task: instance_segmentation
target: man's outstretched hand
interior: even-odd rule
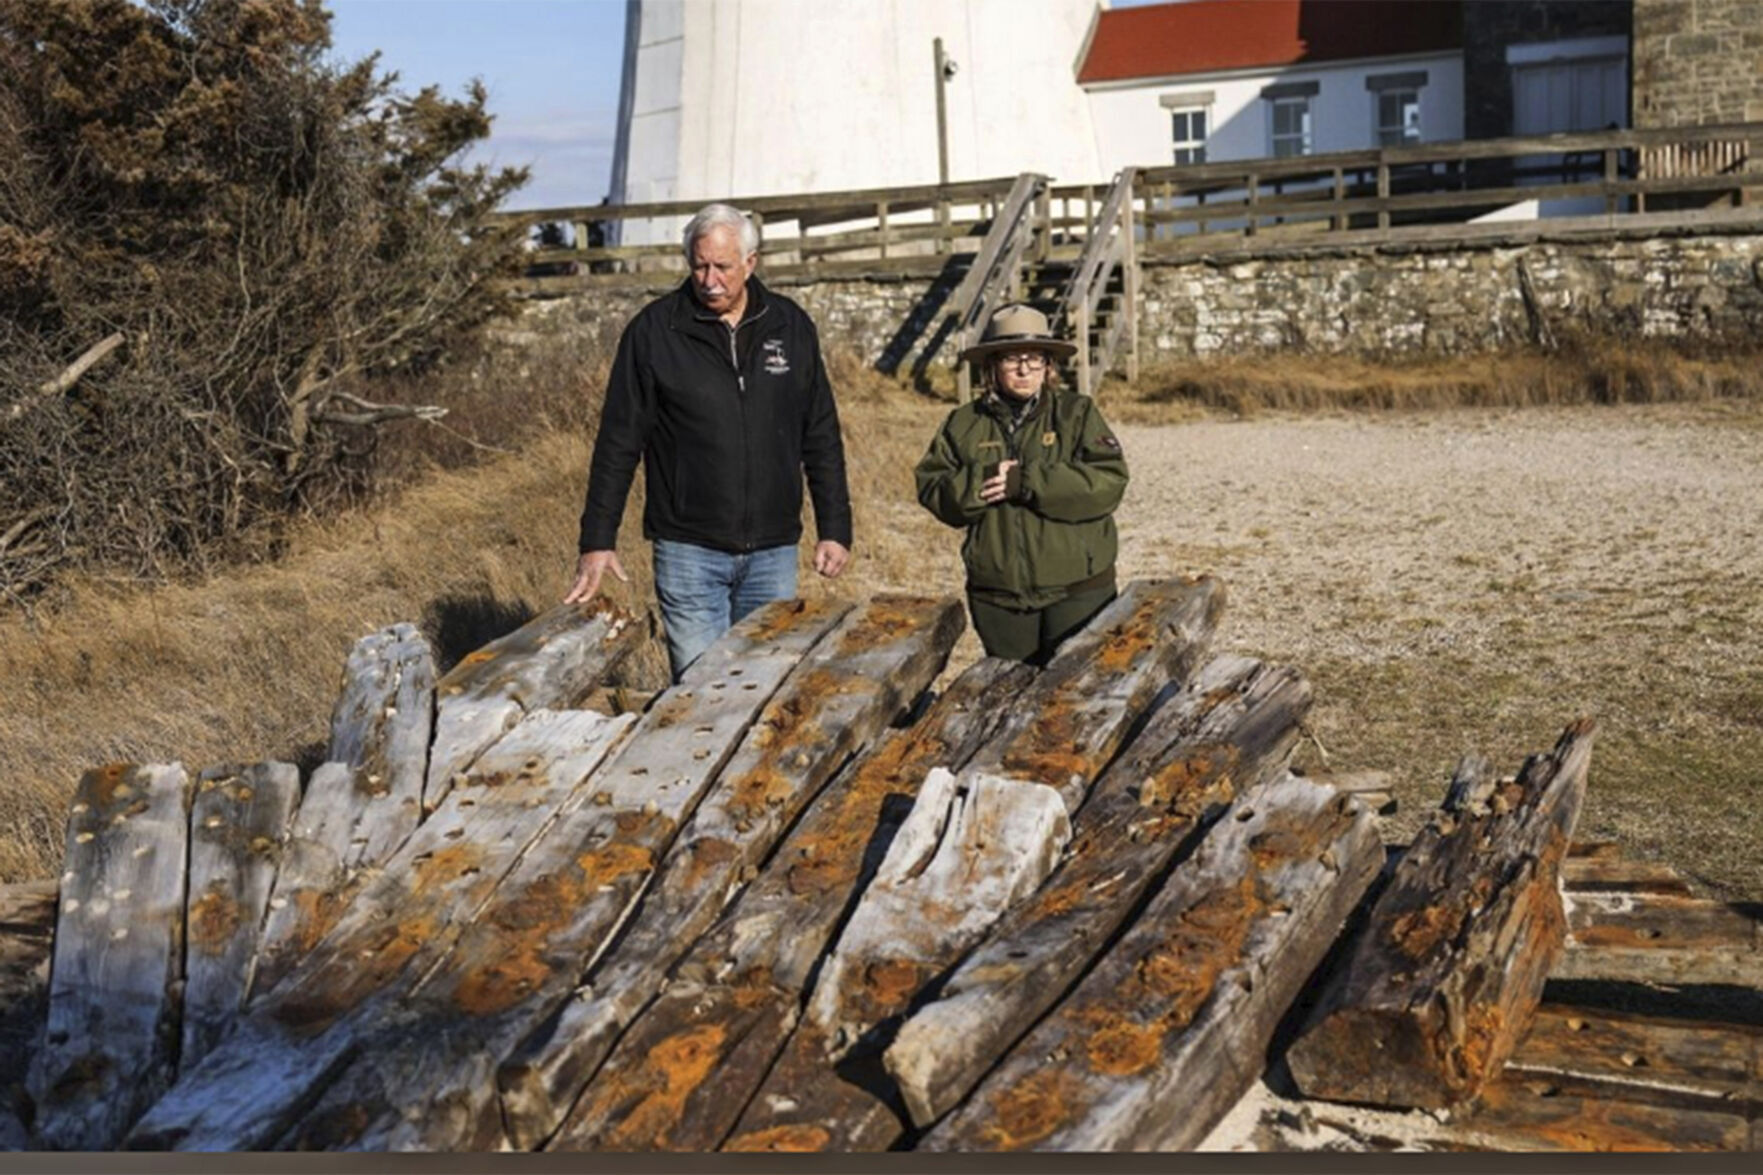
[[[578,562],[575,582],[562,603],[569,604],[585,602],[595,596],[599,590],[603,574],[609,569],[620,582],[629,583],[628,577],[613,549],[582,552]]]
[[[814,568],[822,577],[835,578],[843,571],[851,556],[847,547],[833,540],[821,540],[816,546],[814,558]]]

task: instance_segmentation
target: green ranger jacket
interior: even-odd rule
[[[1012,434],[1008,409],[990,395],[952,411],[915,470],[918,500],[947,525],[967,528],[963,551],[970,591],[992,602],[1022,610],[1039,609],[1066,597],[1070,590],[1111,570],[1118,550],[1113,516],[1129,477],[1120,444],[1091,399],[1075,392],[1046,389],[1026,420]],[[990,506],[979,496],[987,468],[1012,457],[1020,461],[1020,478],[1010,478],[1010,497]]]

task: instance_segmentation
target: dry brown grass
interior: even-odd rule
[[[1134,389],[1111,385],[1113,413],[1124,423],[1156,423],[1193,418],[1209,408],[1249,418],[1268,411],[1411,410],[1468,407],[1517,407],[1714,401],[1763,395],[1763,350],[1702,353],[1690,346],[1604,339],[1572,339],[1554,352],[1516,351],[1510,353],[1379,361],[1350,356],[1293,354],[1200,360],[1157,366],[1143,373]]]
[[[419,620],[450,660],[555,601],[568,581],[603,357],[548,352],[542,365],[523,352],[486,361],[451,423],[495,454],[438,430],[404,433],[389,465],[406,487],[377,505],[275,536],[275,559],[198,581],[156,587],[91,580],[68,584],[34,616],[0,619],[0,882],[53,874],[60,857],[66,798],[82,769],[114,759],[182,760],[193,768],[227,760],[273,757],[309,762],[322,750],[337,672],[353,640],[394,620]],[[1131,574],[1220,570],[1234,597],[1219,646],[1292,660],[1310,675],[1319,693],[1318,734],[1338,766],[1393,769],[1406,780],[1405,806],[1435,801],[1451,757],[1471,746],[1504,760],[1547,743],[1569,707],[1562,683],[1578,672],[1596,675],[1591,699],[1605,715],[1593,826],[1710,879],[1727,893],[1759,892],[1755,827],[1733,807],[1755,783],[1756,713],[1763,681],[1735,678],[1705,721],[1658,740],[1625,719],[1656,710],[1656,689],[1686,689],[1695,667],[1660,665],[1645,645],[1620,638],[1652,608],[1643,590],[1600,596],[1597,621],[1544,643],[1523,591],[1489,588],[1476,603],[1504,643],[1435,656],[1403,596],[1327,583],[1277,535],[1207,531],[1183,508],[1142,513],[1127,536]],[[1310,359],[1208,364],[1171,381],[1147,377],[1143,399],[1106,401],[1113,420],[1220,422],[1222,409],[1456,404],[1442,388],[1455,387],[1472,404],[1504,387],[1512,405],[1596,386],[1620,365],[1574,377],[1568,360],[1519,357],[1390,367]],[[917,508],[910,470],[948,406],[835,357],[858,530],[857,557],[848,576],[830,584],[803,570],[804,593],[857,598],[882,590],[953,592],[961,585],[956,536]],[[1649,395],[1711,400],[1750,388],[1738,360],[1697,360],[1662,352],[1633,359]],[[620,548],[635,582],[617,594],[640,609],[652,599],[647,551],[639,536],[640,499],[631,502]],[[1341,626],[1366,638],[1326,647],[1290,635],[1279,614],[1316,601],[1315,626]],[[1763,413],[1714,406],[1671,414],[1671,428],[1759,429]],[[1674,625],[1721,625],[1731,620],[1730,589],[1713,584]],[[1466,570],[1489,584],[1512,578],[1493,564],[1518,543],[1513,535],[1490,551],[1439,548],[1489,565]],[[656,685],[665,663],[653,641],[629,680]],[[1171,474],[1140,459],[1130,499]],[[1601,624],[1610,635],[1580,662],[1568,654]],[[955,650],[955,668],[979,653],[970,633]],[[1416,428],[1457,419],[1449,412],[1418,415]]]

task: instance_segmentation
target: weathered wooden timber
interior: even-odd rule
[[[1226,601],[1221,581],[1208,577],[1133,582],[1082,631],[1069,639],[1009,716],[1002,731],[977,754],[969,769],[1007,777],[1039,781],[1059,791],[1069,811],[1075,811],[1100,771],[1124,742],[1133,722],[1169,682],[1183,680],[1201,663]]]
[[[1550,754],[1532,756],[1511,782],[1476,781],[1462,773],[1442,811],[1419,834],[1398,864],[1353,951],[1325,985],[1311,1019],[1286,1054],[1294,1078],[1307,1097],[1419,1108],[1443,1108],[1473,1097],[1509,1057],[1540,1000],[1548,972],[1566,944],[1558,877],[1585,789],[1594,724],[1582,719],[1569,727]]]
[[[1297,1149],[1756,1149],[1763,1145],[1762,906],[1701,900],[1665,865],[1624,859],[1615,844],[1569,844],[1558,853],[1567,939],[1533,1017],[1499,1074],[1449,1110],[1398,1110],[1296,1097],[1281,1033],[1322,989],[1316,960],[1350,961],[1373,914],[1356,896],[1385,859],[1363,804],[1388,790],[1375,772],[1327,776],[1353,794],[1280,771],[1309,697],[1299,674],[1228,656],[1192,672],[1218,610],[1215,583],[1136,584],[1046,670],[982,660],[931,705],[908,705],[937,671],[958,623],[954,601],[784,602],[761,608],[713,646],[678,685],[607,718],[603,681],[568,710],[530,709],[474,759],[431,816],[416,802],[373,807],[366,776],[388,779],[428,753],[419,736],[372,758],[421,675],[350,669],[332,752],[301,800],[326,839],[330,905],[290,951],[259,942],[255,965],[283,970],[238,1007],[262,899],[319,884],[288,840],[273,892],[267,882],[296,781],[287,767],[219,768],[166,793],[150,838],[179,842],[148,882],[120,876],[152,860],[120,845],[148,810],[112,822],[82,793],[70,829],[67,882],[0,889],[0,1073],[0,1117],[0,1147],[78,1145],[94,1120],[114,1137],[168,1079],[180,1051],[188,1064],[125,1139],[133,1147],[412,1149],[723,1149],[1287,1147]],[[1527,782],[1464,769],[1447,803],[1450,821],[1489,823]],[[1458,942],[1501,941],[1502,899],[1491,889],[1463,908]],[[93,1021],[96,1004],[142,1010],[106,1023],[98,1065],[53,1029]],[[158,935],[120,991],[77,983]],[[78,1083],[94,1112],[51,1104]]]
[[[174,1075],[185,925],[186,860],[191,781],[182,766],[114,764],[87,772],[76,791],[69,824],[44,1041],[29,1070],[26,1084],[36,1106],[35,1134],[43,1146],[59,1149],[96,1150],[115,1146],[138,1114],[169,1086]]]
[[[205,1055],[230,1027],[244,1005],[256,963],[273,882],[300,793],[299,773],[291,763],[214,767],[199,774],[191,810],[188,876],[187,943],[179,1067],[187,1070]]]
[[[964,623],[956,600],[886,595],[858,608],[806,659],[767,710],[718,785],[702,802],[682,832],[628,930],[554,1022],[522,1046],[512,1064],[527,1067],[541,1082],[551,1105],[571,1104],[607,1056],[618,1035],[657,992],[667,972],[712,923],[738,887],[754,878],[768,853],[803,808],[847,759],[904,710],[938,674]]]
[[[914,725],[890,732],[875,752],[863,758],[818,797],[763,871],[677,968],[667,988],[627,1031],[571,1118],[590,1130],[572,1129],[559,1147],[580,1146],[585,1135],[621,1149],[713,1149],[726,1136],[770,1066],[794,1022],[814,970],[838,925],[877,867],[878,847],[889,845],[926,774],[937,765],[959,770],[1000,721],[1035,671],[1019,663],[986,658],[964,671]],[[505,1073],[504,1119],[515,1146],[536,1148],[558,1124],[553,1116],[535,1114],[520,1093],[519,1070]],[[699,1081],[666,1063],[689,1040],[709,1055]],[[597,1115],[591,1107],[603,1104],[614,1109]]]
[[[291,1134],[290,1144],[489,1149],[503,1145],[494,1067],[563,1004],[624,922],[683,823],[747,738],[755,720],[803,659],[849,612],[842,603],[789,601],[766,605],[735,626],[689,667],[682,681],[655,700],[616,756],[602,769],[590,798],[578,792],[553,826],[533,845],[443,960],[406,999],[403,1011],[419,1031],[396,1031],[378,1042]]]
[[[328,761],[343,763],[360,771],[369,791],[383,794],[414,820],[419,814],[435,721],[436,668],[430,644],[411,623],[399,623],[358,640],[347,660],[332,717]],[[386,852],[368,853],[376,861],[384,858]]]
[[[1384,856],[1371,814],[1350,797],[1289,774],[1244,792],[1128,930],[1068,997],[1021,1041],[963,1105],[921,1141],[923,1149],[1098,1150],[1188,1149],[1201,1140],[1261,1072],[1275,1027],[1333,942],[1350,912],[1381,868]]]
[[[934,922],[947,932],[900,936],[889,954],[869,950],[859,982],[835,991],[823,978],[810,1005],[724,1149],[873,1150],[887,1148],[902,1136],[907,1122],[881,1066],[881,1057],[899,1020],[929,982],[957,961],[1004,911],[1009,891],[975,889],[939,899]],[[1223,604],[1223,586],[1211,578],[1134,582],[1082,632],[1065,644],[962,773],[1037,781],[1056,790],[1068,811],[1076,808],[1153,698],[1173,680],[1190,674],[1210,640]]]
[[[257,1149],[274,1142],[384,1023],[401,1021],[404,997],[484,903],[492,890],[634,721],[630,715],[610,718],[591,711],[536,710],[480,756],[467,776],[356,898],[284,982],[260,999],[236,1029],[143,1118],[130,1142],[139,1147],[213,1150]]]
[[[423,811],[432,811],[479,754],[519,720],[522,715],[538,709],[570,706],[596,685],[637,646],[642,632],[635,619],[602,596],[578,605],[558,605],[511,633],[467,655],[435,685],[437,702],[422,799]]]
[[[1227,656],[1210,663],[1161,709],[1099,782],[1094,797],[1080,810],[1072,846],[1057,872],[1034,900],[1013,910],[941,986],[937,1000],[914,1012],[886,1053],[885,1062],[916,1125],[927,1127],[968,1093],[992,1065],[1073,983],[1130,915],[1144,893],[1189,846],[1207,818],[1232,800],[1239,790],[1256,786],[1284,767],[1311,701],[1309,686],[1297,672]]]

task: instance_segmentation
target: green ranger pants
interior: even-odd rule
[[[969,592],[968,603],[974,627],[988,655],[1044,666],[1064,639],[1084,626],[1116,596],[1116,585],[1111,575],[1107,583],[1075,594],[1040,609],[1021,611],[988,602]]]

